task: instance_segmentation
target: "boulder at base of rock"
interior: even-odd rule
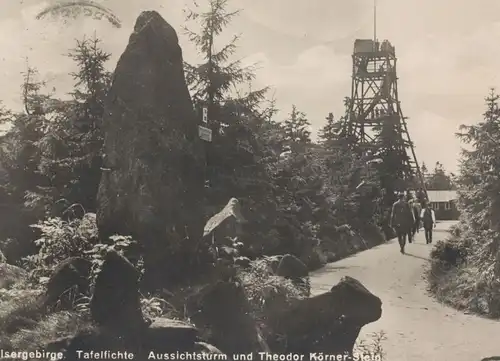
[[[211,335],[209,342],[215,345],[223,352],[227,354],[246,353],[257,351],[268,351],[267,345],[262,338],[255,322],[251,315],[251,307],[244,290],[242,286],[236,283],[228,282],[219,282],[215,284],[207,286],[202,292],[195,308],[188,311],[192,315],[191,319],[199,329],[210,330],[207,332]]]
[[[71,307],[76,298],[80,295],[85,295],[88,293],[90,285],[90,276],[92,264],[91,261],[77,257],[71,257],[62,262],[54,271],[47,284],[45,305],[51,307],[57,305],[62,309],[67,309]]]
[[[184,322],[165,318],[156,318],[149,327],[149,328],[142,333],[142,337],[141,345],[146,349],[151,350],[155,350],[158,352],[172,352],[184,350],[194,350],[196,347],[195,342],[199,340],[199,331],[193,326]]]
[[[103,150],[103,172],[99,188],[97,220],[100,238],[104,240],[115,234],[130,235],[144,246],[145,277],[148,283],[171,280],[180,280],[182,275],[189,273],[188,267],[193,267],[186,261],[194,258],[191,250],[182,250],[182,255],[172,254],[178,245],[189,248],[196,248],[203,231],[203,183],[204,155],[202,141],[198,135],[198,124],[184,76],[182,53],[175,30],[155,11],[144,11],[138,18],[128,44],[117,64],[111,88],[107,98],[103,120],[104,143]]]
[[[95,281],[94,292],[90,304],[90,309],[92,318],[98,325],[115,330],[126,332],[142,328],[148,324],[143,318],[140,302],[139,283],[139,273],[131,263],[115,251],[111,251],[106,254],[104,261]]]
[[[195,345],[196,349],[195,352],[202,353],[219,354],[223,354],[219,349],[212,345],[208,344],[204,342],[197,342]]]
[[[282,257],[276,271],[276,275],[292,279],[307,277],[309,273],[306,265],[299,259],[293,255],[287,254]]]
[[[136,360],[163,359],[164,353],[187,352],[222,353],[217,348],[200,340],[196,329],[191,325],[180,321],[163,318],[156,319],[148,328],[137,330],[126,335],[118,334],[108,329],[92,329],[78,334],[73,337],[54,341],[47,345],[46,349],[52,352],[64,352],[64,361],[70,361],[88,359],[107,359],[109,355],[99,356],[99,352],[111,352],[116,351],[133,353]],[[94,352],[94,357],[88,357],[90,352]],[[80,358],[76,352],[80,350]]]
[[[298,353],[307,355],[311,352],[323,352],[332,354],[351,353],[360,330],[365,325],[381,318],[381,300],[370,292],[358,281],[349,277],[345,277],[328,292],[298,301],[289,308],[275,315],[270,315],[270,325],[274,335],[282,335],[286,343],[277,338],[270,340],[269,344],[273,352]]]

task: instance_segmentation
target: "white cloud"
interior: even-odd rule
[[[408,121],[408,126],[411,137],[416,146],[417,157],[419,162],[425,162],[428,166],[433,165],[436,161],[440,161],[447,168],[452,171],[456,171],[457,161],[457,157],[461,148],[461,142],[456,138],[455,134],[458,130],[458,125],[446,118],[439,116],[428,111],[424,111],[414,115]]]
[[[287,65],[280,64],[272,61],[263,53],[256,53],[246,58],[246,63],[251,64],[256,62],[260,64],[257,81],[257,86],[272,86],[276,91],[277,104],[279,109],[278,119],[283,120],[290,112],[292,103],[297,105],[298,109],[305,112],[312,124],[313,133],[322,127],[329,112],[333,111],[339,117],[343,109],[343,99],[350,93],[350,73],[351,69],[350,56],[338,55],[330,48],[326,46],[315,46],[299,54],[294,63]]]
[[[309,90],[320,91],[322,87],[330,87],[346,81],[349,77],[351,67],[349,63],[350,57],[344,56],[337,56],[332,50],[325,46],[318,46],[309,49],[298,55],[295,63],[288,65],[275,64],[266,57],[264,53],[255,54],[246,59],[250,62],[258,61],[261,65],[258,75],[264,81],[272,84],[278,87],[293,87],[301,92],[297,95]]]

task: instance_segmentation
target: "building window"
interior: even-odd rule
[[[433,208],[437,211],[442,210],[443,208],[443,202],[436,202],[435,204],[435,208]]]
[[[446,210],[450,210],[451,208],[450,204],[449,202],[445,202],[444,205],[444,209]]]

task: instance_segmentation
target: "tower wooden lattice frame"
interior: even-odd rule
[[[370,40],[359,39],[355,41],[353,56],[352,83],[352,90],[343,131],[344,135],[359,148],[374,154],[380,151],[381,143],[380,135],[383,129],[390,129],[392,135],[390,147],[392,152],[399,154],[401,159],[403,168],[406,169],[404,176],[405,180],[416,180],[421,188],[425,188],[423,179],[407,126],[405,117],[402,112],[398,95],[397,76],[397,60],[394,47],[387,41],[381,42]]]

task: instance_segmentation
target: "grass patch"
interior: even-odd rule
[[[7,350],[24,350],[28,351],[45,348],[47,344],[62,337],[70,336],[81,330],[91,327],[88,317],[78,312],[59,312],[47,315],[40,301],[41,290],[31,290],[15,289],[13,290],[2,290],[0,304],[0,348]]]
[[[44,349],[49,343],[61,338],[70,336],[83,331],[91,329],[92,326],[87,317],[77,312],[63,311],[48,315],[39,321],[33,328],[27,329],[22,329],[11,335],[11,346],[17,350],[23,350]]]
[[[365,359],[375,361],[382,361],[386,360],[386,354],[383,348],[383,343],[386,339],[385,332],[381,331],[381,332],[371,334],[368,340],[358,339],[354,347],[353,354],[359,356],[363,355],[364,358],[359,357],[359,359]]]

